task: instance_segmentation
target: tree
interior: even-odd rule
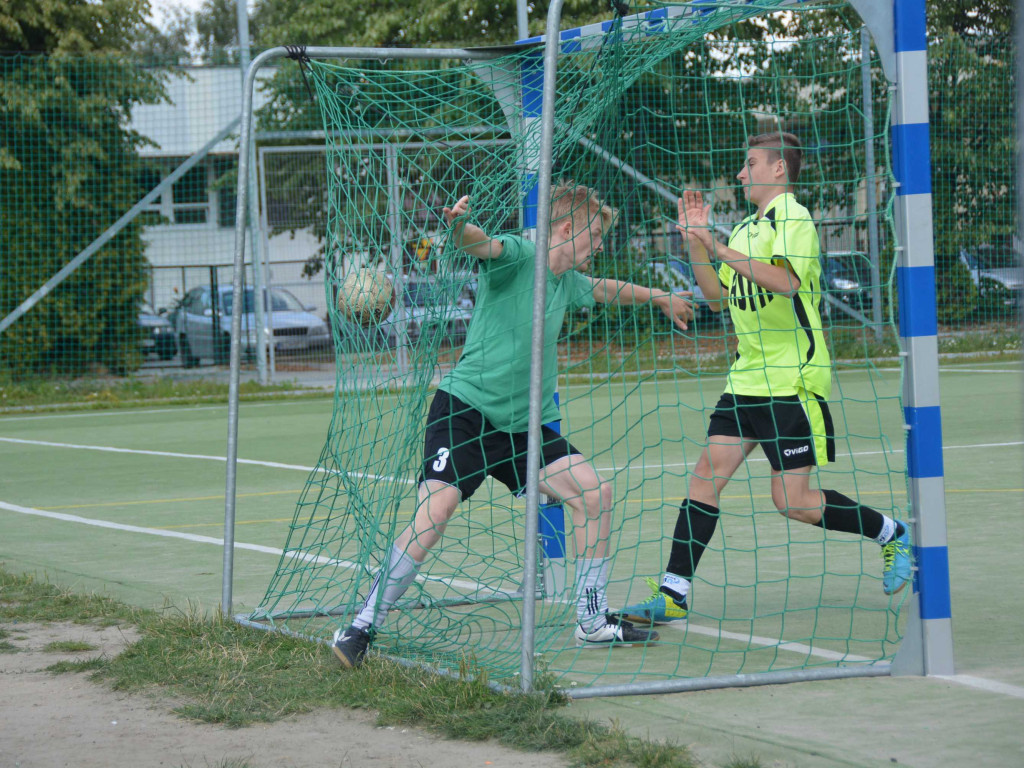
[[[172,5],[164,10],[167,18],[162,29],[148,23],[138,32],[136,41],[133,46],[133,51],[143,64],[161,65],[178,64],[190,61],[193,56],[192,50],[195,25],[193,15],[188,9],[180,5]]]
[[[0,290],[0,316],[6,316],[141,198],[139,150],[145,140],[127,127],[133,105],[162,98],[162,86],[157,74],[134,67],[119,52],[130,47],[149,10],[145,0],[39,0],[33,4],[0,0],[0,48],[11,53],[0,58],[0,79],[5,97],[0,105],[0,199],[5,218],[0,237],[4,277]],[[123,373],[138,361],[137,308],[148,281],[141,224],[136,220],[0,336],[0,357],[6,370],[14,376],[43,371],[81,372],[96,364]]]

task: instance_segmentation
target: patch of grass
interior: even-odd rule
[[[734,756],[730,759],[732,760],[723,767],[726,768],[762,768],[763,765],[758,757],[754,755],[742,756]]]
[[[48,644],[42,649],[44,652],[57,653],[69,653],[90,651],[97,650],[97,646],[91,644],[83,641],[72,641],[56,641]]]
[[[7,620],[43,622],[70,621],[78,623],[90,623],[105,626],[137,622],[140,618],[140,611],[108,597],[94,594],[80,595],[44,580],[39,580],[33,575],[12,575],[0,566],[0,619]]]
[[[193,616],[161,617],[142,624],[144,637],[97,672],[117,690],[147,690],[159,686],[186,702],[175,711],[192,719],[235,727],[270,721],[324,707],[374,708],[380,725],[408,725],[423,727],[445,737],[468,741],[493,740],[519,750],[564,752],[580,766],[627,765],[685,768],[694,765],[685,747],[647,742],[616,729],[571,718],[558,711],[566,702],[564,695],[552,689],[529,696],[498,693],[487,685],[487,675],[467,664],[463,679],[449,678],[372,657],[354,672],[339,671],[326,647],[297,639],[246,628],[220,618],[204,619]]]
[[[8,641],[4,640],[0,640],[0,653],[16,653],[20,650],[18,647]]]
[[[78,379],[44,378],[14,381],[0,375],[0,412],[23,409],[40,410],[83,410],[140,407],[155,403],[184,404],[228,402],[228,386],[227,382],[199,379],[177,379],[171,376],[152,378],[82,378]],[[292,382],[284,382],[263,386],[253,380],[240,383],[239,397],[250,400],[271,399],[301,395],[303,387]],[[308,395],[323,396],[323,391],[309,388]]]
[[[58,674],[92,672],[97,672],[103,669],[107,665],[108,660],[101,658],[94,658],[96,659],[69,661],[62,661],[47,667],[43,670],[53,674]]]
[[[467,741],[493,740],[522,751],[550,751],[564,754],[574,765],[691,768],[695,765],[685,746],[647,742],[616,728],[572,718],[560,711],[568,699],[552,687],[530,696],[500,693],[489,687],[486,673],[467,662],[461,680],[371,657],[356,671],[340,671],[326,646],[244,627],[218,616],[207,618],[192,612],[158,613],[130,608],[103,596],[78,596],[30,576],[14,576],[0,568],[0,617],[34,621],[61,620],[91,622],[105,613],[113,620],[135,623],[143,637],[114,658],[64,662],[46,668],[52,673],[85,672],[121,691],[164,691],[180,703],[175,712],[191,719],[237,727],[325,708],[365,708],[377,711],[379,725],[407,725],[424,728],[445,737]]]

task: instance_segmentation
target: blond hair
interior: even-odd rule
[[[606,204],[601,200],[596,190],[578,184],[570,179],[560,179],[553,190],[550,213],[552,227],[568,216],[572,216],[573,231],[576,232],[589,227],[596,215],[600,215],[602,222],[602,231],[607,232],[615,222],[617,211]]]

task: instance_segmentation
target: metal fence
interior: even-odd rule
[[[0,124],[0,271],[0,357],[7,379],[104,373],[129,374],[143,366],[221,365],[233,250],[237,156],[235,129],[241,101],[238,69],[147,69],[113,57],[74,58],[25,56],[0,57],[0,78],[5,84],[5,118]],[[1013,46],[1009,38],[951,39],[935,42],[930,50],[932,165],[940,348],[950,350],[1019,349],[1021,342],[1017,324],[1022,275],[1016,213]],[[278,120],[258,129],[260,219],[246,253],[265,257],[272,356],[328,367],[334,359],[322,279],[326,168],[313,125],[303,124],[281,132]],[[864,238],[828,235],[864,229],[837,226],[834,211],[821,213],[827,279],[832,279],[829,320],[850,328],[874,305]],[[395,233],[408,253],[411,271],[429,255],[437,223],[424,222],[422,232]],[[268,102],[273,71],[266,76],[256,107]],[[616,241],[621,248],[631,247],[625,232]],[[489,132],[480,141],[502,140],[498,133]],[[255,283],[250,264],[245,285]]]

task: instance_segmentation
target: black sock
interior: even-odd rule
[[[881,533],[884,523],[884,518],[882,514],[849,498],[835,490],[822,490],[825,500],[825,508],[820,522],[815,525],[826,529],[856,534],[875,540]],[[894,521],[896,526],[895,537],[903,535],[905,527],[898,521]]]
[[[719,508],[697,501],[686,499],[681,505],[676,525],[667,569],[669,573],[688,579],[692,578],[701,557],[714,533],[719,515]]]

